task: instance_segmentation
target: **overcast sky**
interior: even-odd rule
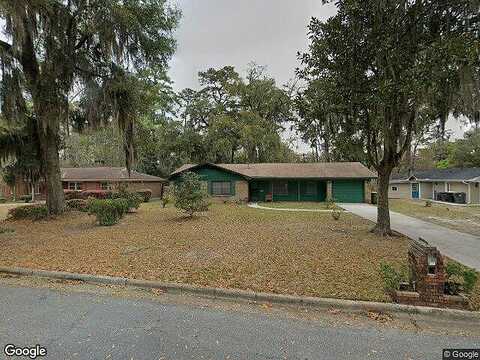
[[[232,64],[243,75],[247,66],[251,62],[267,66],[270,74],[281,84],[286,83],[294,74],[294,69],[299,65],[296,57],[297,51],[305,50],[307,46],[307,26],[311,17],[328,18],[336,11],[332,5],[323,6],[320,0],[176,0],[183,13],[179,28],[176,33],[178,48],[171,65],[170,75],[175,84],[175,89],[180,90],[186,87],[198,87],[198,72],[213,67],[217,68]]]
[[[180,90],[187,87],[198,88],[198,72],[212,67],[217,68],[232,64],[243,76],[250,61],[267,66],[269,74],[274,77],[279,85],[286,84],[294,75],[294,71],[299,65],[296,55],[298,51],[303,51],[308,47],[307,26],[312,16],[325,20],[335,14],[335,6],[322,4],[321,0],[175,0],[183,14],[180,24],[175,36],[178,43],[178,49],[171,63],[170,75],[174,83],[175,90]],[[448,128],[452,129],[455,137],[462,136],[464,129],[458,121],[450,118]],[[298,141],[296,150],[309,151],[305,145]]]

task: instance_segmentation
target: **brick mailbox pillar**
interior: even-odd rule
[[[445,294],[445,285],[446,277],[442,255],[436,248],[431,246],[423,239],[412,241],[408,254],[410,273],[410,285],[414,291],[397,291],[392,294],[394,301],[405,304],[426,306],[443,307],[450,307],[463,309],[468,307],[468,300],[463,296],[451,296]]]
[[[418,241],[413,241],[408,252],[412,286],[413,284],[415,290],[419,293],[420,297],[427,301],[432,301],[440,299],[444,295],[445,273],[443,261],[443,258],[438,250],[434,247],[430,246],[427,242],[420,238]]]

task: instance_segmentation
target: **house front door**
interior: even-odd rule
[[[419,183],[412,183],[411,186],[412,198],[415,199],[419,199]]]
[[[250,190],[250,201],[253,202],[264,202],[265,200],[266,195],[268,192],[268,182],[264,181],[251,181],[249,186]]]

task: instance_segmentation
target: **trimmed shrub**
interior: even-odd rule
[[[95,198],[96,199],[108,199],[112,198],[112,191],[106,190],[86,190],[80,192],[80,198],[83,199]]]
[[[66,201],[76,199],[81,199],[83,198],[82,193],[81,191],[69,190],[64,190],[64,196]]]
[[[115,199],[123,199],[127,200],[128,204],[129,212],[133,212],[134,210],[138,209],[143,202],[143,197],[139,194],[135,192],[136,193],[129,192],[124,190],[119,192],[112,193],[112,198]]]
[[[69,210],[74,210],[84,212],[88,212],[88,201],[83,199],[69,199],[71,200],[66,200],[66,208]]]
[[[124,215],[128,212],[129,206],[128,200],[122,198],[117,199],[90,199],[88,206],[88,210],[90,215],[95,215],[98,223],[102,226],[111,226],[117,224]]]
[[[143,202],[148,203],[150,200],[152,196],[152,191],[149,189],[141,189],[143,190],[138,190],[136,193],[140,195],[143,198]]]
[[[0,197],[0,203],[3,203],[1,204],[6,203],[7,199],[2,197]]]
[[[35,220],[33,221],[45,219],[48,217],[48,211],[46,205],[28,205],[26,206],[22,206],[10,209],[8,212],[8,218],[14,220]]]

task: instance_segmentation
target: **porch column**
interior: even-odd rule
[[[332,181],[327,181],[326,194],[326,199],[328,200],[332,200],[333,198],[333,190]]]

